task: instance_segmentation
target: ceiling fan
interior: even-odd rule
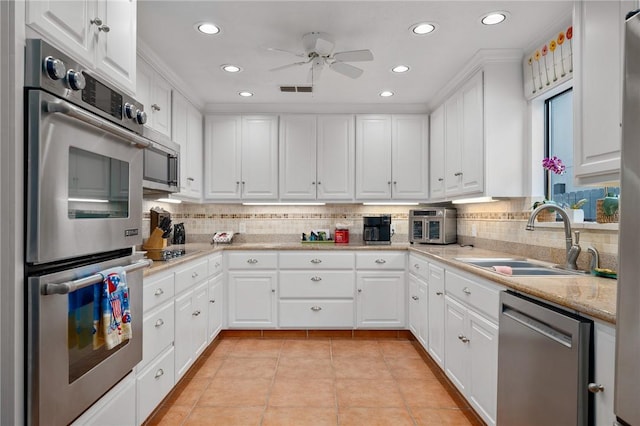
[[[327,64],[330,69],[353,79],[358,78],[363,72],[363,70],[345,62],[352,62],[373,61],[373,54],[369,49],[362,50],[346,51],[333,53],[334,43],[333,38],[330,34],[323,32],[311,32],[306,34],[302,38],[302,44],[304,49],[304,53],[299,53],[277,48],[268,48],[268,50],[288,53],[304,59],[299,61],[271,69],[270,71],[277,71],[293,67],[311,64],[308,76],[308,81],[312,83],[319,80],[323,68]]]

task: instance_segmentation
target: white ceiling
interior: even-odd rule
[[[184,82],[195,101],[210,109],[222,105],[300,104],[321,105],[349,104],[426,105],[446,83],[452,79],[480,48],[530,48],[571,15],[572,1],[244,1],[240,0],[228,1],[138,0],[138,37]],[[268,70],[301,59],[287,53],[268,51],[270,47],[302,52],[301,36],[312,31],[329,32],[335,39],[335,51],[371,49],[375,61],[352,63],[364,70],[364,75],[354,80],[325,68],[313,94],[280,93],[279,85],[307,85],[307,66],[272,72]],[[494,10],[508,11],[509,17],[503,24],[490,27],[480,24],[480,17]],[[421,21],[436,22],[437,30],[429,35],[417,36],[408,31],[411,25]],[[218,35],[207,36],[195,31],[195,23],[211,21],[223,29]],[[232,74],[221,71],[222,64],[234,64],[242,67],[243,72]],[[395,74],[389,70],[397,64],[407,64],[411,69],[406,74]],[[249,90],[256,95],[249,98],[239,98],[238,91]],[[394,91],[395,97],[381,98],[378,94],[383,90]]]

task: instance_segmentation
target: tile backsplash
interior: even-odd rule
[[[351,241],[362,239],[362,217],[368,215],[391,214],[396,233],[392,242],[408,242],[408,210],[417,207],[397,206],[365,206],[361,204],[336,204],[321,206],[247,206],[237,204],[166,204],[147,200],[143,204],[143,236],[149,236],[149,208],[159,206],[171,212],[173,224],[184,222],[188,242],[207,242],[215,232],[232,230],[236,235],[233,240],[243,242],[272,242],[299,241],[301,233],[316,229],[329,229],[332,233],[337,223],[349,224]],[[527,198],[518,198],[489,203],[457,205],[458,242],[475,246],[563,264],[565,257],[565,243],[564,230],[561,223],[547,224],[538,223],[534,232],[524,230],[530,212],[531,200]],[[600,252],[601,266],[617,269],[618,233],[616,224],[598,225],[586,224],[573,227],[580,232],[580,244],[583,249],[578,262],[579,266],[586,269],[590,260],[586,248],[592,245]]]

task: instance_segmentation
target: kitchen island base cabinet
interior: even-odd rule
[[[112,426],[116,423],[120,425],[134,425],[142,422],[136,423],[136,380],[135,376],[132,372],[122,380],[71,424],[71,426]]]
[[[277,271],[249,271],[243,272],[229,271],[228,276],[228,289],[229,293],[228,308],[228,322],[229,328],[274,328],[276,324],[276,289]]]

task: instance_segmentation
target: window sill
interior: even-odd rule
[[[618,232],[619,228],[619,223],[608,223],[586,222],[581,223],[571,223],[571,228],[574,230],[579,230],[581,229],[599,231],[607,231]],[[550,222],[537,222],[536,220],[535,225],[536,228],[564,228],[564,225],[562,221]]]

